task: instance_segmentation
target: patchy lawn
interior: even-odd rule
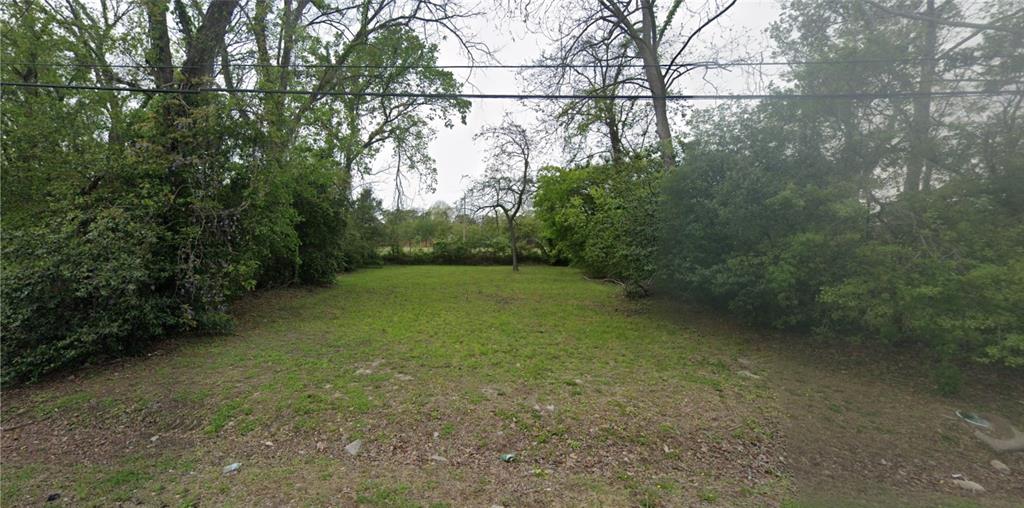
[[[146,357],[89,369],[63,379],[4,392],[2,446],[2,505],[38,505],[56,493],[60,504],[108,506],[117,503],[150,505],[575,506],[800,506],[921,504],[1014,506],[1024,498],[1024,460],[1020,454],[998,457],[1012,469],[1007,476],[987,464],[993,457],[951,413],[956,407],[995,412],[1020,424],[1024,415],[1024,383],[993,378],[971,383],[961,399],[938,398],[916,370],[894,360],[884,365],[786,339],[772,339],[657,301],[630,302],[621,298],[615,286],[587,281],[571,269],[527,266],[517,275],[505,267],[418,266],[366,270],[341,277],[335,288],[267,291],[238,305],[238,327],[234,335],[169,341]],[[987,493],[970,495],[948,482],[954,472],[985,485]],[[355,439],[364,443],[355,457],[344,450]],[[238,473],[223,475],[223,466],[241,462]],[[517,454],[511,463],[498,458],[505,453]]]

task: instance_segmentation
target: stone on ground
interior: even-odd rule
[[[968,491],[980,493],[986,490],[979,484],[975,482],[968,480],[963,480],[955,479],[957,480],[952,480],[954,484]]]
[[[345,446],[345,450],[349,455],[355,456],[360,453],[363,444],[362,441],[357,439]]]
[[[1010,474],[1010,468],[1004,463],[994,458],[990,463],[991,466],[1000,472],[1006,474]]]

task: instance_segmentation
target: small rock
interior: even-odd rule
[[[356,371],[356,374],[361,375],[369,375],[373,373],[372,369],[365,368],[361,368]]]
[[[352,456],[355,456],[359,454],[363,445],[362,441],[357,439],[345,446],[345,451]]]
[[[399,373],[395,375],[395,378],[401,381],[410,381],[414,378],[413,377],[408,375]]]
[[[880,459],[880,461],[879,461],[881,465],[886,466],[890,465],[890,463],[885,459]]]
[[[47,496],[46,501],[47,502],[53,502],[57,501],[61,498],[61,494],[59,493],[52,493]]]
[[[954,484],[966,490],[973,492],[980,493],[986,490],[979,484],[975,482],[967,480],[961,480],[953,480]]]
[[[755,374],[747,370],[741,370],[737,372],[737,375],[751,379],[761,379],[761,376]]]
[[[326,443],[322,441],[320,441],[316,443],[316,447],[317,451],[323,452],[326,448]]]
[[[438,439],[440,434],[438,434],[440,433],[435,431],[432,436],[434,439]]]
[[[1008,474],[1010,473],[1010,468],[1004,463],[996,459],[990,460],[990,465],[1001,473]]]
[[[441,462],[444,463],[449,462],[447,461],[449,460],[442,456],[434,454],[436,455],[430,455],[430,460],[437,462]]]
[[[263,444],[268,447],[272,447],[274,446],[273,442],[269,441],[267,441],[263,442]]]
[[[555,406],[553,405],[546,405],[545,408],[548,412],[554,412],[555,410]]]
[[[160,436],[159,435],[155,435],[150,438],[150,441],[154,443],[157,442]]]
[[[241,463],[233,463],[224,467],[222,471],[225,475],[233,474],[238,472],[241,466]]]

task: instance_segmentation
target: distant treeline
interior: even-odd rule
[[[425,210],[392,210],[383,212],[385,233],[379,248],[379,252],[384,262],[396,264],[454,264],[477,265],[511,264],[511,250],[505,219],[489,214],[473,214],[453,207],[444,202],[438,202]],[[529,214],[518,220],[520,235],[517,244],[520,259],[527,262],[544,263],[551,262],[545,247],[541,242],[539,222]]]

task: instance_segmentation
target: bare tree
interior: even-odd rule
[[[563,103],[539,102],[535,104],[541,118],[549,119],[551,130],[564,133],[563,150],[571,161],[588,160],[596,156],[607,155],[612,161],[621,161],[627,153],[634,152],[647,145],[650,127],[653,123],[650,106],[640,101],[627,101],[607,99],[579,99]],[[643,88],[633,70],[629,68],[629,54],[621,45],[606,43],[585,44],[586,49],[577,55],[571,66],[559,52],[545,53],[535,62],[540,65],[525,72],[528,87],[531,93],[546,94],[613,95],[634,93],[629,88]]]
[[[487,127],[476,135],[474,139],[486,141],[489,145],[487,153],[487,167],[485,175],[473,182],[464,199],[473,204],[475,213],[486,212],[500,212],[504,217],[508,228],[513,270],[519,271],[517,220],[528,204],[535,189],[535,171],[532,166],[532,159],[535,155],[532,141],[527,129],[507,115],[499,125]]]
[[[695,10],[689,10],[682,0],[674,0],[665,8],[659,8],[655,0],[598,0],[593,4],[580,8],[570,7],[566,13],[552,13],[553,5],[549,2],[509,2],[509,6],[527,16],[537,14],[562,20],[554,30],[553,39],[556,49],[566,67],[581,60],[590,61],[594,59],[594,47],[620,48],[627,52],[613,51],[606,55],[608,63],[627,61],[641,64],[642,73],[624,73],[616,84],[638,84],[650,94],[654,114],[659,153],[666,170],[674,166],[675,154],[669,117],[667,96],[674,82],[690,71],[715,65],[686,63],[682,60],[700,34],[736,4],[737,0],[708,0]],[[686,23],[676,23],[687,16]],[[668,57],[668,62],[664,64],[662,57]]]

